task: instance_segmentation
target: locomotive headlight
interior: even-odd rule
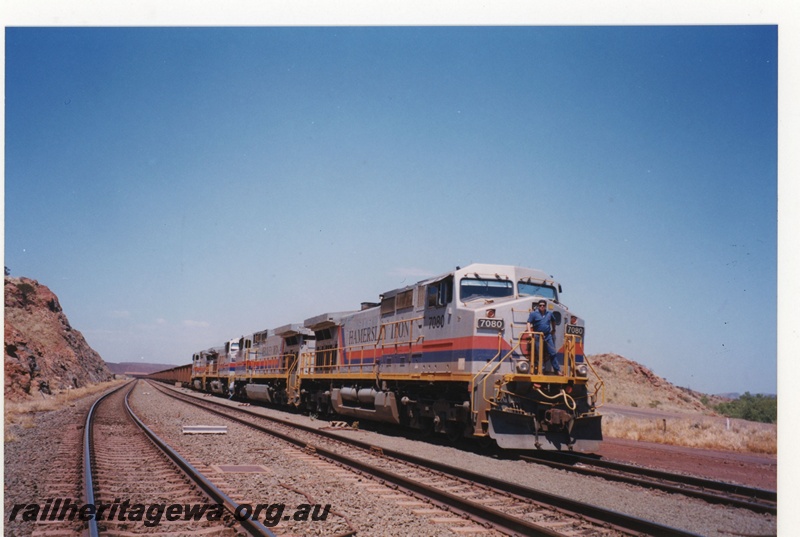
[[[528,361],[524,360],[519,360],[516,365],[517,371],[521,374],[528,374],[530,370],[530,364]]]
[[[588,375],[588,368],[586,364],[581,364],[576,367],[576,371],[577,375],[583,377],[587,377]]]
[[[495,318],[496,311],[494,310],[496,309],[488,309],[486,312],[487,317],[490,318]]]

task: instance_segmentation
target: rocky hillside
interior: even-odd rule
[[[647,367],[615,354],[588,355],[590,362],[605,384],[606,403],[645,408],[650,408],[673,412],[685,412],[715,414],[710,407],[726,400],[718,396],[713,396],[676,386],[656,375]]]
[[[81,387],[87,384],[110,380],[114,377],[99,355],[88,345],[80,332],[72,328],[55,295],[50,289],[32,279],[5,277],[5,399],[12,401],[18,401],[59,390]]]

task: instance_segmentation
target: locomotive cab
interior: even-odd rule
[[[601,438],[600,417],[596,412],[595,403],[603,381],[589,387],[589,365],[583,351],[584,321],[560,302],[561,286],[545,273],[529,269],[488,265],[472,265],[454,273],[457,317],[467,331],[471,325],[473,336],[472,354],[473,376],[470,399],[475,436],[488,436],[504,449],[565,449],[594,452]],[[527,329],[528,316],[542,299],[553,324],[551,334]],[[560,374],[555,374],[555,364],[559,364]]]

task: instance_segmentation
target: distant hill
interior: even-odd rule
[[[730,399],[716,395],[710,395],[674,385],[655,374],[645,366],[615,354],[588,355],[589,361],[605,385],[605,399],[607,403],[636,407],[658,409],[666,411],[702,413],[712,415],[717,415],[711,408]]]
[[[128,362],[116,363],[106,362],[107,367],[115,374],[119,375],[141,373],[148,374],[172,368],[178,366],[175,364],[161,364],[137,362]]]
[[[71,326],[55,294],[47,287],[32,279],[6,276],[4,284],[4,345],[5,399],[11,401],[25,400],[32,397],[110,380],[114,377],[98,353],[89,346],[80,332]]]

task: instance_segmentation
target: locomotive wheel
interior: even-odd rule
[[[330,402],[324,403],[320,401],[317,405],[318,416],[323,417],[327,417],[333,415],[333,410]]]
[[[421,426],[419,430],[421,438],[429,438],[435,435],[435,426],[433,418],[421,418]]]
[[[487,435],[488,436],[474,437],[477,447],[479,453],[486,454],[492,453],[497,449],[497,445],[494,439]]]
[[[464,425],[460,423],[456,422],[450,422],[446,425],[445,434],[446,438],[450,444],[455,444],[459,442],[463,437],[464,429]]]

